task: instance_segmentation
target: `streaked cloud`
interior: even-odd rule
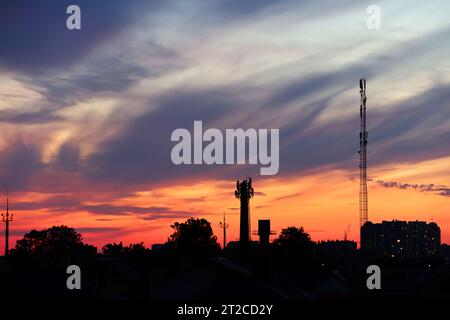
[[[377,183],[382,186],[388,188],[409,189],[416,190],[420,192],[436,194],[441,196],[450,197],[450,187],[445,185],[425,184],[416,184],[396,182],[390,181],[386,181],[378,180]]]

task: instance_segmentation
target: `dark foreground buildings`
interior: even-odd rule
[[[357,251],[357,244],[355,241],[345,240],[337,240],[333,241],[321,241],[317,243],[318,252],[324,256],[329,257],[333,257],[336,259],[344,259],[353,257]]]
[[[395,258],[406,259],[411,259],[428,257],[436,255],[439,253],[441,237],[439,226],[435,223],[428,223],[420,221],[409,221],[411,222],[392,220],[394,221],[385,221],[378,223],[367,222],[361,228],[361,249],[379,255]]]

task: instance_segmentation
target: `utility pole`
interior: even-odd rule
[[[13,214],[9,214],[9,197],[7,192],[7,194],[6,213],[1,215],[2,217],[2,221],[5,222],[5,256],[8,256],[9,250],[9,223],[13,221]]]
[[[223,222],[220,222],[220,228],[224,229],[223,230],[223,249],[227,248],[226,247],[226,229],[230,226],[226,223],[225,212],[224,210],[223,215]]]
[[[360,161],[359,167],[360,169],[360,179],[359,202],[359,217],[360,229],[368,220],[368,203],[367,180],[367,152],[368,134],[366,124],[366,81],[364,78],[360,80],[360,93],[361,97],[360,110],[360,151],[359,149]]]

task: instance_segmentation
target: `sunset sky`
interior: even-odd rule
[[[303,226],[314,240],[341,239],[350,224],[349,238],[359,242],[358,218],[359,78],[367,78],[369,209],[369,220],[376,222],[393,219],[435,221],[441,228],[443,242],[450,242],[450,6],[449,1],[302,1],[298,0],[126,1],[32,1],[14,0],[0,4],[0,187],[2,212],[6,204],[6,191],[9,187],[11,209],[15,219],[11,226],[12,244],[30,230],[64,224],[75,228],[82,233],[86,242],[100,247],[109,242],[143,242],[148,246],[166,241],[171,232],[170,225],[192,216],[205,218],[210,221],[221,243],[222,235],[219,222],[225,209],[229,225],[228,240],[236,240],[239,233],[239,201],[233,197],[236,181],[252,175],[255,195],[251,202],[251,225],[256,230],[258,219],[270,218],[275,232],[286,226]],[[260,176],[259,165],[175,166],[171,161],[171,132],[178,128],[193,129],[193,120],[202,120],[204,128],[280,128],[280,170],[276,176]],[[66,27],[66,7],[77,3],[81,9],[81,30],[69,31]],[[381,30],[368,30],[366,8],[373,3],[381,8]],[[3,253],[4,244],[2,224],[0,249]]]

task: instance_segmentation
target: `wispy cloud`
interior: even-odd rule
[[[377,183],[382,186],[388,188],[409,189],[418,191],[420,192],[436,194],[441,196],[450,197],[450,187],[445,185],[427,184],[418,184],[404,183],[378,180]]]

